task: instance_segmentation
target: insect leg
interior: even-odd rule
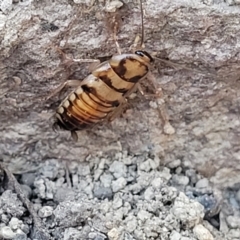
[[[141,47],[139,43],[141,40],[141,38],[138,34],[135,38],[134,42],[133,43],[129,48],[130,53],[131,52],[135,52],[137,50],[143,49],[144,48],[144,44],[143,43]]]
[[[68,80],[66,81],[58,86],[58,87],[51,92],[51,94],[50,94],[46,97],[45,101],[49,100],[51,98],[62,91],[64,88],[69,87],[76,87],[81,85],[81,81],[79,80]]]
[[[57,50],[61,56],[62,60],[62,65],[65,65],[69,67],[70,66],[75,63],[79,64],[80,63],[93,63],[95,66],[100,64],[100,60],[98,59],[74,59],[73,57],[69,56],[62,51],[59,47],[56,47]],[[90,70],[91,72],[91,69]]]
[[[152,96],[154,95],[157,99],[157,107],[160,116],[163,121],[163,132],[168,135],[171,135],[175,133],[175,130],[169,121],[170,119],[165,106],[165,101],[163,97],[164,96],[162,90],[162,89],[157,87],[157,83],[155,77],[149,72],[147,76],[148,81],[154,86],[155,94],[151,95]],[[138,88],[141,94],[143,94],[146,98],[146,96],[148,97],[150,95],[145,94],[140,85],[139,84]]]
[[[117,35],[119,28],[119,22],[118,21],[114,21],[113,32],[113,37],[117,50],[118,54],[121,55],[121,49],[119,45]]]
[[[112,121],[118,117],[120,116],[123,111],[123,108],[127,105],[127,101],[128,100],[124,99],[123,100],[115,110],[108,115],[107,120],[111,122]]]

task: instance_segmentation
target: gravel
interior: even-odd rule
[[[217,231],[204,225],[207,207],[198,199],[206,193],[198,192],[198,198],[190,198],[185,194],[169,184],[179,179],[177,174],[171,174],[169,168],[151,168],[144,172],[141,168],[142,163],[138,160],[138,156],[126,156],[136,160],[134,169],[129,167],[134,162],[128,163],[121,161],[122,156],[117,155],[107,158],[105,157],[103,162],[100,158],[89,158],[90,165],[86,168],[86,163],[78,163],[78,168],[65,168],[65,173],[61,174],[65,164],[52,159],[45,161],[36,173],[33,182],[29,181],[29,185],[33,187],[33,193],[30,198],[34,204],[34,208],[40,218],[45,224],[46,228],[52,239],[120,239],[170,239],[212,240]],[[2,213],[1,218],[4,223],[1,227],[1,235],[8,239],[14,238],[25,239],[30,233],[31,216],[24,217],[26,210],[15,194],[8,190],[2,193],[0,200]],[[232,230],[231,235],[237,235],[236,230],[240,219],[229,215],[226,220],[227,228]],[[195,188],[190,187],[191,183],[189,179],[180,186],[193,193]],[[198,180],[198,189],[210,188],[203,177],[203,181]],[[104,170],[96,180],[93,170],[100,166]],[[79,180],[77,184],[67,183],[68,179],[73,179],[73,175]],[[135,169],[135,176],[134,181],[127,181],[129,175]],[[52,175],[48,173],[55,165],[58,170]],[[8,197],[13,201],[7,205],[2,201]],[[154,158],[150,160],[147,156],[145,162],[155,162]],[[78,169],[86,169],[88,174]],[[85,179],[81,187],[83,174]],[[23,175],[20,179],[26,179]],[[42,173],[45,169],[47,174]],[[87,186],[94,186],[92,189]]]
[[[212,240],[240,240],[240,234],[239,125],[239,82],[236,78],[239,74],[239,8],[236,1],[144,1],[146,46],[160,56],[181,64],[163,67],[158,61],[153,71],[164,91],[164,99],[148,101],[137,93],[129,99],[129,104],[135,106],[124,111],[124,116],[105,126],[98,126],[91,131],[80,131],[78,143],[72,142],[66,132],[53,133],[49,121],[57,104],[55,98],[46,103],[42,100],[56,86],[70,76],[80,79],[88,73],[88,67],[63,66],[56,48],[62,48],[67,54],[82,58],[96,57],[105,58],[115,53],[114,43],[107,32],[103,10],[108,1],[75,0],[49,1],[18,1],[2,0],[0,4],[0,31],[1,35],[0,68],[1,129],[0,144],[1,160],[15,176],[15,182],[6,173],[6,169],[0,171],[0,238],[7,239],[46,240],[50,239],[137,240]],[[121,47],[127,52],[139,28],[139,5],[130,0],[124,2],[128,9],[122,19],[124,24],[118,36]],[[170,121],[175,129],[168,124],[163,127],[163,122],[156,112],[160,105],[164,109],[164,102],[168,110]],[[120,1],[111,1],[110,10],[118,8]],[[194,71],[196,65],[204,74]],[[12,79],[17,85],[11,85]]]

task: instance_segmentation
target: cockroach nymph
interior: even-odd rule
[[[153,81],[152,76],[149,78],[150,69],[153,59],[151,55],[142,49],[143,48],[144,34],[142,2],[140,0],[142,32],[141,44],[138,50],[130,54],[122,54],[116,36],[117,28],[114,32],[114,38],[118,54],[114,56],[109,60],[98,64],[92,72],[83,81],[77,80],[69,80],[62,84],[54,91],[55,93],[60,91],[67,86],[75,86],[76,88],[62,101],[55,114],[55,118],[54,129],[59,128],[70,131],[73,139],[77,140],[77,135],[76,131],[93,127],[96,124],[106,121],[111,121],[117,117],[121,113],[127,97],[132,93],[138,89],[140,89],[139,84],[143,78],[147,78]],[[77,62],[85,62],[87,61],[81,60]],[[168,119],[162,119],[167,121]]]

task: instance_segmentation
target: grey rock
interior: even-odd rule
[[[123,202],[121,198],[118,194],[115,194],[113,201],[113,209],[117,209],[123,206]]]
[[[144,222],[148,219],[151,219],[152,215],[152,214],[144,210],[140,210],[137,215],[138,219],[139,219],[143,222]]]
[[[0,7],[1,11],[5,14],[8,14],[12,8],[12,0],[2,0],[0,3]]]
[[[112,174],[106,173],[104,173],[100,178],[100,180],[103,186],[106,187],[110,187],[112,183],[113,179],[113,178]]]
[[[149,159],[147,159],[147,160],[141,163],[139,167],[139,169],[143,171],[148,172],[151,170],[151,164]]]
[[[78,230],[74,228],[70,227],[70,228],[65,229],[64,233],[64,237],[63,240],[73,240],[82,239],[82,235],[81,231]]]
[[[177,198],[178,194],[178,190],[174,187],[164,187],[162,188],[161,188],[160,192],[161,194],[161,198],[159,199],[162,203],[167,204],[171,203],[172,201],[173,203],[176,198]]]
[[[45,206],[41,208],[38,213],[39,217],[44,218],[46,218],[52,215],[53,211],[53,207],[49,206]]]
[[[180,166],[181,164],[181,160],[179,159],[175,159],[177,160],[174,160],[167,164],[167,167],[171,168],[169,169],[174,169]]]
[[[22,184],[21,186],[22,190],[27,198],[30,198],[32,194],[32,190],[28,185],[24,185]]]
[[[54,196],[57,188],[56,187],[55,182],[47,179],[45,179],[45,187],[46,185],[45,198],[48,199],[53,199]]]
[[[90,232],[88,235],[89,240],[91,239],[94,240],[107,240],[107,235],[105,235],[102,233],[94,232]]]
[[[120,236],[121,232],[116,228],[114,228],[110,230],[107,235],[108,235],[109,240],[118,240]]]
[[[14,231],[15,231],[19,228],[22,223],[22,221],[17,218],[13,217],[12,217],[9,223],[9,227]]]
[[[196,183],[198,180],[197,173],[196,175],[196,170],[192,169],[187,169],[189,170],[186,170],[185,174],[188,178],[189,176],[190,181],[192,184],[196,184]]]
[[[138,221],[136,217],[132,215],[128,215],[125,220],[127,224],[126,225],[126,231],[130,233],[133,233],[136,229],[138,225]]]
[[[81,201],[68,201],[62,202],[54,209],[53,213],[55,217],[54,219],[57,226],[71,227],[72,226],[78,225],[82,222],[86,221],[88,217],[90,217],[92,212],[95,207],[93,202],[91,202],[86,199],[82,198]]]
[[[219,212],[220,208],[220,202],[215,196],[211,195],[204,194],[204,195],[195,198],[195,199],[204,206],[206,215],[209,217],[215,216]]]
[[[126,165],[123,162],[115,161],[110,165],[109,171],[113,174],[113,176],[117,179],[121,177],[126,177],[127,175],[127,169]]]
[[[168,240],[181,240],[182,236],[181,234],[174,230],[174,232],[173,230],[170,236],[170,239]]]
[[[21,227],[20,228],[26,235],[29,234],[30,230],[29,224],[28,226],[27,223],[25,224],[21,224]]]
[[[156,178],[154,179],[153,179],[151,183],[152,187],[156,189],[160,189],[163,184],[163,180],[160,178]]]
[[[44,199],[45,197],[46,185],[45,187],[44,180],[42,179],[38,179],[34,181],[34,185],[36,189],[35,190],[36,193],[39,194],[40,197]]]
[[[111,188],[109,187],[95,187],[93,191],[93,196],[99,199],[112,199],[113,197],[113,193]]]
[[[112,182],[112,190],[114,193],[119,191],[125,187],[127,183],[126,179],[122,177],[121,177],[116,180]]]
[[[84,176],[90,175],[90,166],[87,164],[85,164],[81,163],[80,165],[79,163],[78,170],[78,175],[81,176],[86,177]]]
[[[240,232],[239,228],[237,229],[230,229],[228,233],[230,239],[235,239],[233,240],[237,239],[235,240],[239,239],[240,239]]]
[[[160,176],[163,180],[168,181],[172,178],[172,174],[170,173],[170,169],[166,167],[164,167],[159,174],[160,175],[159,178]]]
[[[10,216],[6,214],[1,214],[1,222],[7,224],[9,222],[10,218]]]
[[[195,226],[202,221],[202,220],[204,216],[204,207],[200,204],[191,200],[188,199],[185,194],[184,194],[180,192],[178,197],[176,198],[174,202],[173,207],[171,210],[172,214],[180,221],[181,221],[184,227],[190,228]]]
[[[21,217],[24,213],[27,210],[22,206],[22,202],[18,199],[17,194],[11,192],[13,191],[10,190],[6,190],[5,193],[4,191],[0,197],[0,210],[1,208],[3,212],[7,213],[11,213],[11,215],[17,217]]]
[[[175,171],[176,174],[179,175],[181,174],[183,169],[181,168],[183,167],[177,167]]]
[[[173,183],[173,186],[176,186],[178,189],[178,187],[182,188],[180,187],[186,187],[184,186],[188,185],[189,181],[189,178],[187,176],[179,175],[173,175],[172,179]]]
[[[52,180],[56,178],[57,178],[58,174],[59,167],[59,163],[54,159],[53,160],[49,160],[45,162],[45,163],[41,169],[40,171],[44,177]]]
[[[240,205],[240,189],[239,189],[236,194],[236,198]]]
[[[229,228],[226,218],[226,214],[225,216],[224,211],[220,211],[219,215],[220,225],[219,227],[221,232],[225,233],[229,232]]]
[[[0,237],[2,237],[4,239],[12,239],[16,236],[16,232],[15,234],[10,227],[6,226],[2,227],[1,226],[0,233]]]
[[[55,194],[55,201],[60,202],[62,202],[68,200],[74,199],[76,193],[75,193],[73,189],[67,188],[57,188],[57,190]]]
[[[73,187],[77,187],[79,183],[79,179],[77,174],[73,174],[72,177],[72,183]]]
[[[16,233],[16,237],[15,235],[14,240],[27,240],[27,236],[21,229],[17,229]]]
[[[204,225],[198,224],[200,225],[196,225],[193,229],[193,232],[197,238],[199,240],[214,240],[214,238],[212,234],[210,233],[208,229],[203,226]]]
[[[35,179],[36,178],[36,174],[34,173],[24,173],[23,175],[22,173],[21,179],[21,183],[25,185],[29,185],[27,186],[32,187]]]
[[[64,187],[64,183],[66,179],[63,177],[61,177],[57,179],[55,183],[55,184],[57,188],[61,188]]]
[[[228,216],[226,219],[228,226],[233,229],[240,228],[240,216]]]
[[[152,187],[148,187],[145,191],[144,193],[144,197],[146,201],[148,201],[154,198],[155,197],[155,193]]]
[[[201,179],[197,182],[195,187],[197,188],[201,188],[199,189],[204,188],[208,188],[209,186],[209,180],[206,178],[202,178],[204,179]]]

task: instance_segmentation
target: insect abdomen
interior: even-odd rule
[[[115,56],[110,60],[101,64],[86,78],[82,81],[79,87],[68,95],[63,101],[57,110],[55,124],[66,130],[72,131],[85,129],[108,118],[108,117],[122,102],[129,92],[133,89],[137,82],[147,74],[148,70],[148,63],[144,63],[144,61],[140,61],[139,56],[135,54],[125,54],[121,55]]]

